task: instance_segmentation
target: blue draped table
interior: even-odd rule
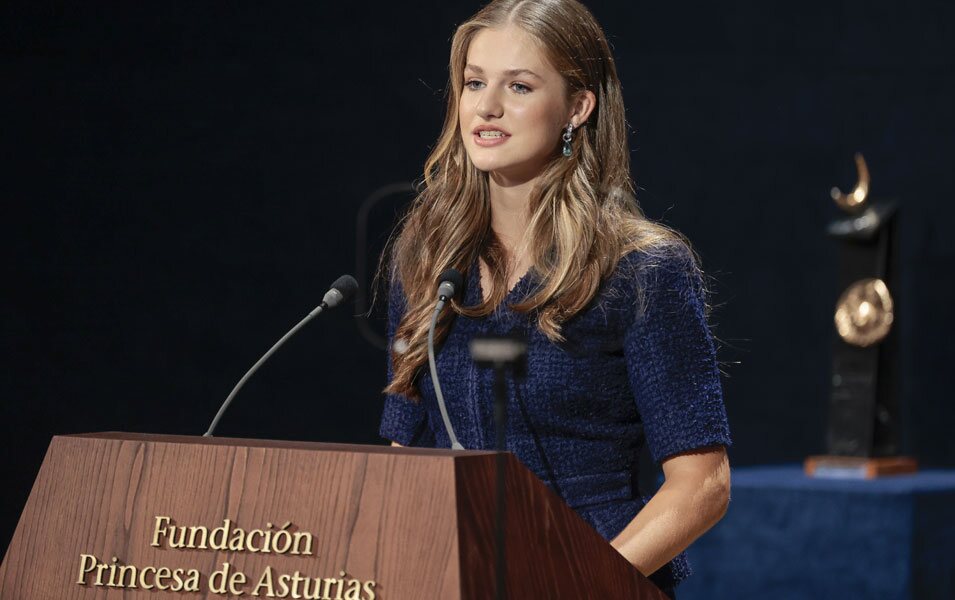
[[[840,480],[807,478],[799,466],[738,468],[732,472],[732,499],[726,517],[688,550],[693,575],[676,589],[678,600],[706,600],[759,598],[813,600],[834,599],[955,599],[955,471],[924,471],[913,475],[895,476],[874,480]]]

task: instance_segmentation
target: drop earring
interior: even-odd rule
[[[564,142],[562,152],[564,157],[569,157],[573,154],[571,144],[574,127],[573,123],[569,123],[565,131],[562,136],[563,142]]]

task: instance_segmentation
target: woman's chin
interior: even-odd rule
[[[487,174],[497,182],[502,184],[506,182],[511,184],[523,182],[532,179],[541,173],[542,166],[535,167],[536,161],[519,161],[519,162],[496,160],[486,157],[477,156],[470,159],[476,169]]]
[[[479,170],[483,172],[488,173],[503,169],[507,169],[510,165],[508,161],[503,161],[498,157],[487,156],[480,153],[476,153],[470,157],[473,165]]]

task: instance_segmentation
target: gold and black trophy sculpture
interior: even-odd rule
[[[831,223],[827,231],[839,244],[838,282],[840,294],[835,306],[832,350],[833,356],[827,439],[827,456],[810,456],[804,464],[807,475],[823,477],[871,478],[884,475],[914,472],[917,468],[914,459],[900,456],[900,405],[897,390],[898,359],[897,306],[894,293],[898,288],[897,204],[890,201],[876,201],[869,198],[870,175],[862,154],[855,154],[859,182],[848,195],[833,187],[830,195],[847,215]]]

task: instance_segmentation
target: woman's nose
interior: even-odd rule
[[[476,107],[476,111],[483,119],[500,118],[503,112],[503,105],[498,93],[492,88],[488,87],[483,90],[479,97]]]

